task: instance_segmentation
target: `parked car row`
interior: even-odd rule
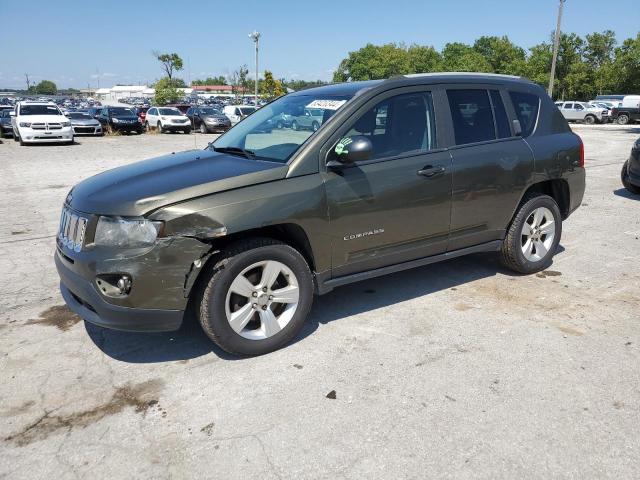
[[[589,102],[569,101],[564,100],[555,102],[565,118],[569,121],[580,121],[588,124],[613,122],[622,125],[640,121],[640,95],[620,95],[615,98],[609,98],[605,96],[598,96],[596,99]]]

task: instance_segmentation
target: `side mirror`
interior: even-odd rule
[[[365,161],[371,158],[373,151],[373,146],[371,141],[368,137],[362,136],[355,136],[351,137],[346,137],[340,140],[334,149],[334,153],[333,157],[341,164],[347,165],[356,162]]]
[[[517,119],[512,121],[513,125],[514,132],[516,136],[521,136],[522,134],[522,128],[520,123]]]

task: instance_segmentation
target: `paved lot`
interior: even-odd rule
[[[560,253],[547,273],[522,278],[501,269],[492,255],[477,255],[341,288],[315,302],[310,322],[298,340],[286,349],[260,358],[234,360],[214,348],[194,324],[172,334],[133,334],[108,331],[82,323],[62,306],[52,257],[60,207],[69,188],[84,177],[118,165],[172,151],[204,146],[213,136],[160,135],[83,139],[75,146],[20,147],[9,139],[0,145],[0,392],[0,479],[123,478],[293,478],[491,478],[639,479],[640,475],[640,273],[637,267],[640,250],[640,200],[621,189],[619,172],[634,140],[640,136],[640,127],[575,126],[586,143],[588,178],[584,205],[565,223]]]

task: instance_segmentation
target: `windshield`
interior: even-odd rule
[[[131,109],[122,107],[116,107],[114,108],[110,108],[109,111],[111,115],[124,115],[135,116],[135,115]]]
[[[65,115],[69,118],[76,119],[91,119],[92,117],[84,113],[76,112],[69,112]]]
[[[182,115],[182,114],[178,109],[174,108],[159,108],[159,113],[160,115],[173,116]]]
[[[240,111],[241,111],[242,115],[249,115],[253,113],[256,109],[253,107],[239,107]]]
[[[340,108],[350,99],[350,95],[337,96],[325,95],[310,95],[297,94],[282,97],[256,111],[214,142],[210,147],[218,151],[231,149],[237,151],[244,155],[248,153],[253,157],[264,160],[286,163],[289,159],[310,136]],[[317,116],[305,116],[305,109],[311,109],[318,112]],[[291,122],[283,122],[283,115],[293,118]]]
[[[20,108],[20,115],[61,115],[60,111],[56,106],[52,105],[22,105]]]
[[[0,118],[10,118],[10,114],[11,110],[0,110]]]
[[[221,112],[218,110],[214,108],[202,108],[201,107],[200,112],[202,115],[221,115]]]

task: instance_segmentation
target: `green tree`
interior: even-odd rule
[[[507,36],[500,37],[494,36],[482,36],[473,44],[473,49],[487,60],[491,66],[492,72],[496,73],[518,75],[524,74],[526,62],[526,51],[512,43]]]
[[[36,85],[34,90],[36,94],[47,95],[55,95],[57,92],[57,87],[55,83],[49,80],[43,80]]]
[[[285,94],[285,91],[280,80],[275,80],[271,71],[265,70],[264,75],[264,80],[259,84],[260,92],[264,95],[270,100],[281,96]]]
[[[341,62],[333,77],[335,81],[384,79],[396,75],[410,73],[410,65],[407,50],[404,46],[393,43],[377,46],[369,43],[362,48],[354,52],[349,52],[348,57]]]
[[[440,54],[431,46],[422,46],[413,44],[407,49],[407,53],[410,73],[422,73],[437,72],[442,70],[442,59]]]
[[[175,85],[175,80],[172,80],[167,77],[163,77],[155,83],[154,87],[155,89],[155,103],[159,105],[164,105],[177,102],[181,98],[181,93],[177,89]]]
[[[456,42],[446,44],[442,52],[443,66],[444,71],[455,72],[492,72],[492,67],[488,60],[481,54],[476,51],[471,47],[463,43]]]
[[[621,46],[615,49],[615,58],[613,62],[613,73],[614,77],[613,86],[619,92],[640,94],[640,33],[634,38],[626,39]]]
[[[249,91],[249,86],[248,77],[249,71],[246,64],[241,66],[231,74],[230,78],[230,82],[232,89],[232,93],[237,97]]]
[[[200,79],[194,80],[192,82],[192,86],[196,86],[217,85],[227,85],[227,81],[225,77],[223,76],[218,76],[214,77],[208,77],[204,80],[198,80]]]
[[[173,78],[174,71],[179,71],[183,69],[183,62],[177,53],[161,53],[157,51],[154,51],[153,54],[156,59],[161,63],[161,66],[170,82]]]

